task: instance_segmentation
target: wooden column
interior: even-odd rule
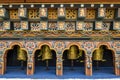
[[[33,75],[34,73],[34,56],[33,58],[30,54],[28,59],[27,66],[27,75]]]
[[[4,75],[5,71],[5,69],[4,62],[0,62],[0,75]]]
[[[56,66],[56,75],[58,76],[62,76],[63,74],[63,63],[62,56],[61,55],[57,55]]]
[[[92,76],[92,61],[90,56],[88,54],[85,61],[85,74],[88,76]]]

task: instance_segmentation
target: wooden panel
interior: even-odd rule
[[[98,2],[106,2],[106,3],[110,2],[114,2],[115,3],[120,2],[120,0],[0,0],[0,3],[16,3],[23,2],[34,3],[32,2],[37,3],[41,3],[39,2],[44,3],[79,3],[77,2],[81,3],[85,3]]]
[[[119,0],[26,0],[26,2],[44,2],[44,3],[48,2],[49,4],[49,2],[58,3],[72,3],[75,2],[73,3],[82,2],[84,3],[85,1],[86,3],[91,2],[89,3],[94,2],[120,2]]]
[[[106,12],[105,19],[113,19],[114,18],[115,10],[116,9],[106,9]]]
[[[52,8],[48,9],[48,19],[57,19],[58,15],[57,14],[57,9],[55,8]]]
[[[73,8],[69,8],[67,9],[66,10],[66,19],[77,19],[78,11],[78,10]]]
[[[39,19],[40,18],[39,15],[39,9],[29,9],[28,12],[28,18],[31,19]]]
[[[0,3],[22,3],[26,0],[0,0]]]
[[[96,15],[95,12],[96,14],[96,10],[94,9],[87,9],[86,19],[95,19]]]
[[[16,9],[12,9],[8,12],[10,12],[10,19],[19,19],[18,14],[18,10]]]

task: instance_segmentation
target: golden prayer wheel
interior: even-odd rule
[[[73,47],[72,45],[68,51],[68,54],[67,55],[68,59],[72,59],[73,60],[78,58],[78,47],[73,45]]]
[[[49,46],[45,45],[44,45],[41,50],[38,56],[38,57],[42,56],[42,60],[45,60],[52,59],[52,54],[50,49]]]
[[[18,46],[17,51],[17,59],[19,60],[26,61],[26,52],[20,48]]]
[[[97,49],[93,54],[93,60],[100,61],[104,60],[103,59],[103,49]]]

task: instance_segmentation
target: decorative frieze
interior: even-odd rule
[[[78,13],[76,12],[78,12],[77,9],[71,8],[67,8],[66,11],[66,19],[73,19],[73,20],[77,19],[77,17]]]
[[[85,18],[86,16],[86,8],[79,8],[78,11],[78,17],[81,18]]]
[[[87,9],[86,15],[86,19],[95,19],[96,17],[96,10],[94,9]]]
[[[4,30],[10,30],[10,26],[11,28],[10,24],[11,26],[10,21],[5,21],[4,20],[3,25]]]
[[[28,21],[21,21],[21,26],[22,30],[28,30]]]
[[[105,8],[98,8],[98,18],[104,18],[106,14],[105,13]]]
[[[113,24],[113,29],[116,30],[120,30],[120,21],[114,21]]]
[[[21,31],[22,30],[21,25],[21,23],[19,22],[15,22],[13,23],[14,25],[14,30],[17,31]]]
[[[48,25],[48,30],[53,30],[51,31],[56,30],[57,30],[57,22],[49,22]]]
[[[84,22],[82,21],[77,21],[76,24],[76,30],[83,30],[84,24]]]
[[[107,31],[110,29],[111,23],[109,22],[103,22],[102,30]]]
[[[7,15],[8,13],[6,9],[4,8],[0,8],[0,18],[5,18],[9,16]]]
[[[18,16],[21,18],[27,18],[27,9],[25,8],[19,8],[18,11]]]
[[[65,31],[75,31],[75,22],[66,22],[65,25]]]
[[[31,31],[40,31],[40,22],[31,22],[30,25]]]
[[[85,22],[83,29],[85,31],[92,31],[93,29],[93,23],[91,22]]]
[[[58,17],[58,13],[56,8],[49,8],[48,11],[48,19],[51,19],[56,20]]]
[[[58,17],[60,18],[64,18],[66,14],[65,10],[66,12],[65,8],[58,8]]]
[[[65,30],[65,22],[63,21],[59,21],[57,22],[58,26],[58,30]]]
[[[40,24],[40,30],[47,30],[48,28],[47,29],[48,25],[48,22],[46,21],[41,21]]]
[[[29,9],[28,12],[28,18],[31,19],[40,19],[39,14],[39,9]]]
[[[18,14],[18,9],[11,9],[10,11],[9,9],[10,19],[19,19]]]
[[[115,9],[107,8],[106,7],[106,11],[105,14],[106,12],[105,19],[114,19],[115,13]]]
[[[3,31],[3,22],[0,22],[0,31]]]
[[[98,30],[102,30],[103,26],[102,28],[103,25],[103,22],[101,21],[96,21],[95,24],[95,29]]]
[[[41,8],[40,7],[39,12],[41,18],[45,18],[49,15],[47,15],[48,13],[47,12],[47,8]]]

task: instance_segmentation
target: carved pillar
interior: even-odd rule
[[[0,75],[4,75],[6,68],[6,64],[5,66],[6,62],[6,56],[4,60],[3,61],[3,56],[2,52],[4,51],[0,51]]]
[[[54,45],[54,49],[55,49],[57,53],[56,57],[57,55],[56,64],[56,75],[58,76],[62,76],[63,74],[63,61],[62,57],[63,53],[62,55],[63,50],[65,47],[65,42],[61,41],[57,41],[53,43]]]
[[[57,54],[56,67],[56,75],[58,76],[62,76],[63,74],[63,65],[62,54],[60,53]]]
[[[94,43],[92,42],[86,41],[82,43],[83,48],[85,49],[87,53],[86,58],[86,62],[85,65],[86,63],[85,72],[87,76],[92,76],[92,53],[91,52],[94,48]]]
[[[85,73],[87,76],[92,76],[92,56],[90,54],[89,55],[87,54],[87,56],[86,56],[86,61],[85,61]],[[90,53],[90,52],[89,52]]]
[[[115,63],[114,67],[115,73],[115,75],[119,76],[118,75],[120,76],[120,55],[116,54],[114,63]]]
[[[32,53],[31,51],[29,55],[28,55],[27,68],[27,75],[33,75],[34,73],[34,59],[33,61],[34,57],[31,55]]]

